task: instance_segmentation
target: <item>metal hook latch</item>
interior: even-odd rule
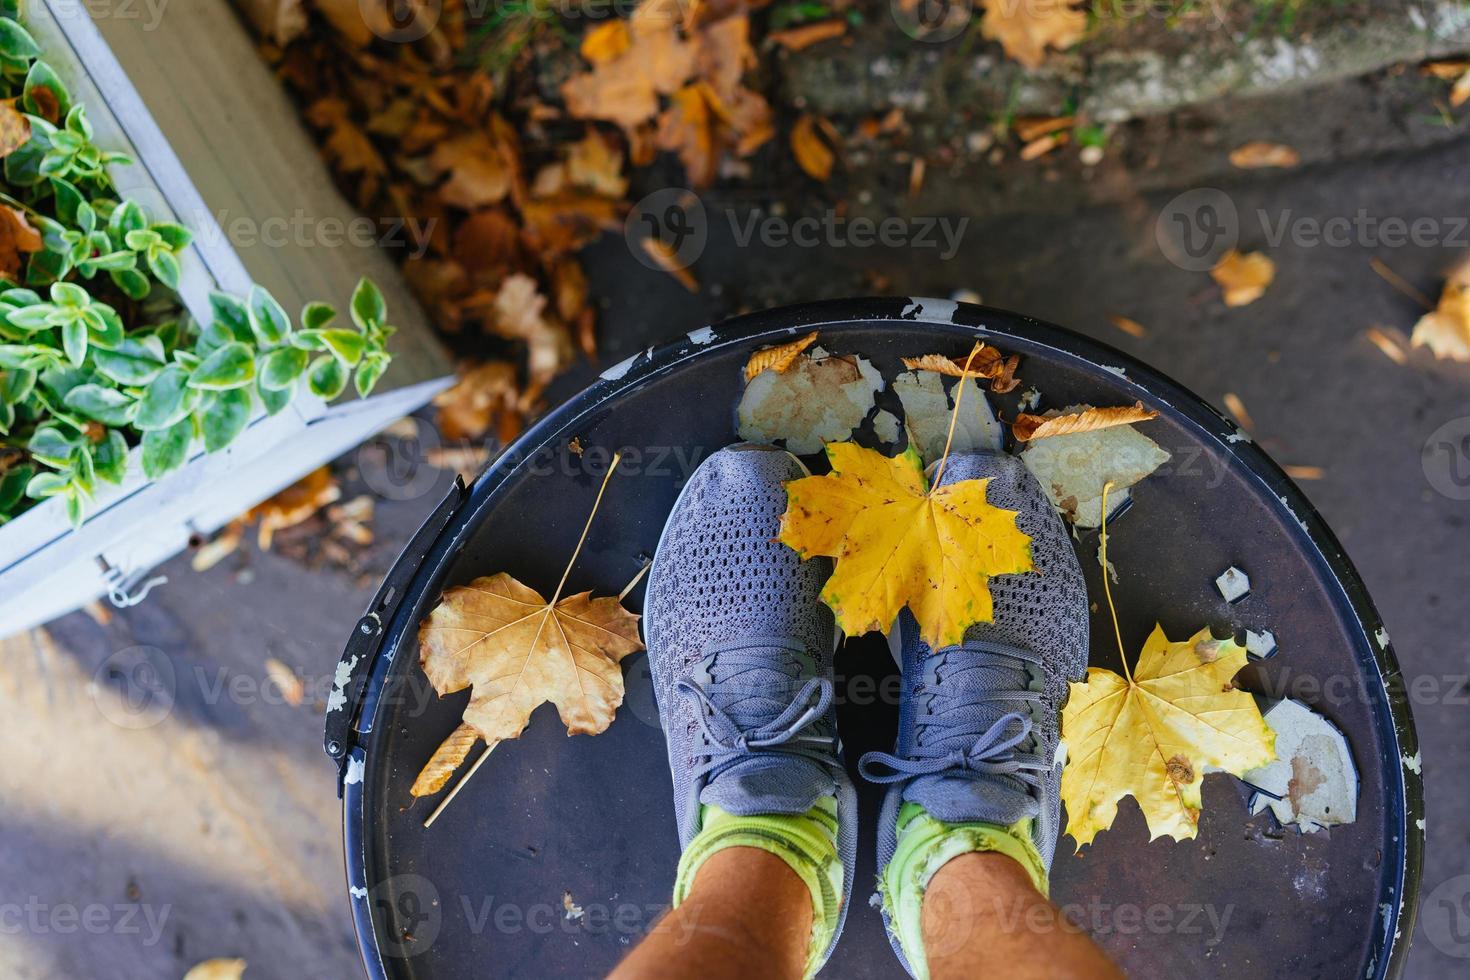
[[[111,565],[103,556],[97,556],[97,561],[108,589],[108,598],[115,607],[121,609],[131,608],[143,602],[154,588],[167,583],[169,578],[163,575],[148,577],[147,571],[131,576],[120,568]]]

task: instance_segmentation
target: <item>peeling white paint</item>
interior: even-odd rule
[[[1375,632],[1375,639],[1383,652],[1387,652],[1390,643],[1389,636],[1385,628],[1381,626]]]
[[[1283,495],[1279,495],[1279,499],[1285,507],[1287,511],[1303,530],[1309,532],[1308,525],[1296,514],[1287,498]]]
[[[1250,443],[1253,441],[1250,435],[1242,429],[1237,428],[1236,433],[1226,436],[1226,441],[1230,443]]]
[[[948,322],[954,322],[954,317],[958,309],[958,305],[954,300],[933,298],[910,298],[909,303],[902,312],[901,316],[908,319],[911,315],[921,319]]]
[[[1422,818],[1420,818],[1415,821],[1416,828],[1422,833],[1426,832],[1426,821]]]
[[[1422,762],[1421,753],[1417,752],[1411,757],[1406,755],[1402,757],[1403,765],[1412,772],[1417,775],[1422,775]]]
[[[344,778],[344,785],[354,785],[362,782],[365,774],[365,763],[363,759],[355,757],[349,760],[346,772]]]
[[[360,655],[338,664],[335,672],[333,686],[327,701],[327,713],[342,709],[346,704],[345,688],[351,678],[351,673],[360,659]]]
[[[608,381],[615,381],[620,379],[625,376],[639,356],[636,354],[629,357],[615,365],[611,366],[600,375],[601,380]]]
[[[368,895],[368,889],[356,886],[351,886],[349,890],[351,897],[355,899],[366,899]]]
[[[1104,365],[1098,365],[1104,370],[1126,380],[1127,378],[1126,370],[1120,366]]]
[[[711,326],[706,327],[691,331],[687,335],[688,340],[695,345],[706,345],[710,343],[714,340],[714,332]]]

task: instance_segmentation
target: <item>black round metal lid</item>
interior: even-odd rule
[[[1142,402],[1161,413],[1146,434],[1173,455],[1169,464],[1133,488],[1133,507],[1110,523],[1109,556],[1121,575],[1113,591],[1131,658],[1156,621],[1176,640],[1200,627],[1271,629],[1281,653],[1248,666],[1239,683],[1256,692],[1299,699],[1338,726],[1348,740],[1360,779],[1356,821],[1310,835],[1280,828],[1269,813],[1248,814],[1249,789],[1229,775],[1206,778],[1197,839],[1151,842],[1137,804],[1125,800],[1114,825],[1079,856],[1064,836],[1052,871],[1052,896],[1133,975],[1215,977],[1392,976],[1399,971],[1411,932],[1423,839],[1417,744],[1393,653],[1371,602],[1339,544],[1300,492],[1268,457],[1200,399],[1124,354],[1052,325],[1005,312],[946,301],[879,299],[816,303],[740,317],[629,359],[525,433],[467,490],[453,493],[400,560],[345,655],[328,720],[328,749],[342,763],[348,878],[359,938],[369,975],[420,980],[493,976],[602,976],[635,944],[668,902],[678,851],[665,752],[643,654],[626,659],[627,698],[608,732],[569,739],[550,705],[539,709],[521,740],[500,745],[431,829],[422,827],[434,799],[413,802],[408,786],[436,746],[456,727],[468,693],[437,699],[418,669],[417,624],[449,586],[503,570],[550,596],[573,549],[614,450],[625,452],[567,589],[615,593],[648,561],[681,483],[708,454],[733,441],[743,364],[752,351],[814,329],[833,353],[861,353],[892,379],[903,357],[936,352],[962,356],[978,336],[1021,358],[1020,376],[1053,406]],[[897,713],[888,696],[896,670],[881,636],[851,639],[838,658],[839,721],[850,765],[869,749],[890,749]],[[868,897],[875,879],[873,829],[879,793],[860,782],[863,822],[852,914],[826,974],[849,977],[902,977]],[[1092,664],[1120,670],[1105,603],[1093,615]],[[1212,580],[1230,565],[1248,573],[1253,591],[1239,606],[1227,605]],[[1077,545],[1092,596],[1103,595],[1095,532],[1083,531]],[[1016,393],[998,400],[1003,415],[1014,414]],[[641,609],[641,584],[627,602]]]

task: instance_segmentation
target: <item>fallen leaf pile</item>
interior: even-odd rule
[[[1185,641],[1170,641],[1157,624],[1145,643],[1135,668],[1123,676],[1097,667],[1089,668],[1086,682],[1073,682],[1062,719],[1063,736],[1068,746],[1068,760],[1062,776],[1061,794],[1069,816],[1066,831],[1081,846],[1092,842],[1098,832],[1112,826],[1122,797],[1134,796],[1147,821],[1151,840],[1165,835],[1178,840],[1196,837],[1201,802],[1200,789],[1207,767],[1238,775],[1274,760],[1274,734],[1265,723],[1250,693],[1232,688],[1231,681],[1247,662],[1245,648],[1230,640],[1217,640],[1204,628]]]
[[[836,559],[833,574],[823,588],[822,599],[834,612],[839,628],[849,637],[888,628],[905,605],[914,613],[924,639],[936,648],[960,642],[968,626],[992,619],[989,577],[1032,571],[1030,539],[1016,527],[1016,512],[993,507],[985,498],[989,480],[963,480],[932,488],[925,477],[923,461],[912,448],[893,458],[848,442],[827,445],[831,474],[798,479],[787,484],[788,506],[781,520],[780,540],[803,557],[824,556]]]
[[[502,572],[447,590],[442,601],[419,627],[420,665],[440,696],[469,688],[473,689],[460,728],[444,743],[414,785],[414,796],[437,792],[479,737],[489,745],[519,737],[538,705],[553,703],[570,734],[599,734],[609,726],[625,692],[619,661],[644,647],[638,637],[638,617],[624,609],[616,597],[593,598],[590,592],[569,596],[550,606],[539,593]]]
[[[1424,315],[1416,324],[1410,337],[1413,346],[1427,346],[1437,358],[1466,362],[1470,362],[1470,260],[1466,260],[1452,270],[1448,276],[1439,302],[1435,309]]]

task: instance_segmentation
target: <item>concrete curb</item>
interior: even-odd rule
[[[850,45],[827,44],[783,58],[781,100],[827,116],[861,115],[892,107],[904,108],[911,122],[943,122],[963,113],[1054,114],[1073,96],[1080,110],[1096,122],[1114,122],[1163,114],[1230,96],[1283,94],[1375,72],[1396,64],[1411,63],[1470,50],[1470,1],[1440,0],[1376,12],[1368,23],[1330,23],[1303,37],[1259,36],[1249,38],[1206,27],[1171,52],[1113,46],[1054,55],[1036,72],[1027,72],[989,44],[978,54],[960,37],[942,44],[912,41],[896,46],[895,36],[904,37],[892,21],[875,22],[855,33]]]

